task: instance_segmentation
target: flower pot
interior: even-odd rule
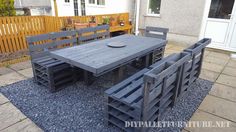
[[[85,28],[89,27],[89,24],[87,23],[74,23],[75,29],[80,30],[78,29]]]
[[[116,26],[116,21],[110,21],[110,26]]]

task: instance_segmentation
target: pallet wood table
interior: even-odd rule
[[[50,52],[51,57],[61,60],[74,66],[84,70],[85,72],[84,76],[86,82],[89,82],[89,78],[93,75],[96,77],[113,70],[117,68],[119,72],[123,65],[125,65],[131,62],[140,57],[148,56],[156,50],[161,48],[165,49],[164,48],[167,42],[168,41],[155,38],[145,37],[130,35],[123,35],[117,37],[101,40],[89,43],[68,48],[56,50]],[[119,48],[114,48],[107,45],[116,42],[126,45]],[[150,57],[145,57],[148,58]]]

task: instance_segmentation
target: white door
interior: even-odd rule
[[[221,49],[225,50],[236,51],[236,24],[235,20],[236,20],[235,14],[236,14],[235,8],[236,8],[235,0],[207,0],[207,5],[205,10],[206,16],[207,17],[203,23],[204,25],[202,30],[201,37],[212,38],[212,42],[209,46],[209,47]]]

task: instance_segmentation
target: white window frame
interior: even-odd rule
[[[105,4],[103,5],[98,5],[97,0],[95,0],[95,3],[93,4],[89,3],[89,0],[88,0],[88,4],[89,6],[100,7],[105,7],[106,3],[106,0],[104,0]]]
[[[146,16],[160,17],[161,11],[161,4],[160,7],[160,13],[158,14],[150,14],[148,10],[149,10],[149,6],[150,0],[147,0],[147,5],[146,12]]]

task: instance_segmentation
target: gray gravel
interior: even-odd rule
[[[105,119],[106,115],[106,99],[104,96],[104,91],[111,86],[111,77],[108,75],[98,79],[94,84],[90,86],[85,86],[81,81],[60,91],[55,93],[51,93],[45,88],[34,83],[33,83],[32,79],[22,81],[0,88],[0,92],[4,94],[9,100],[27,116],[41,128],[46,131],[85,131],[94,132],[92,131],[100,132],[98,131],[107,132],[120,131],[120,129],[112,126],[108,126]],[[212,83],[208,81],[199,79],[196,83],[192,85],[190,90],[182,97],[173,109],[169,109],[162,119],[166,121],[188,121],[191,117],[194,112],[198,107],[206,95],[212,87]],[[168,128],[158,129],[156,128],[151,131],[178,131],[182,128]]]

